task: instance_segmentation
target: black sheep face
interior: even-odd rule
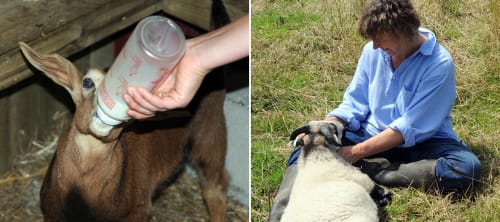
[[[325,147],[334,152],[338,151],[342,145],[342,138],[345,133],[342,125],[340,125],[336,122],[332,121],[310,121],[309,124],[298,128],[291,133],[290,140],[295,142],[292,143],[294,147],[304,147],[304,152],[308,153],[316,148],[321,147]]]

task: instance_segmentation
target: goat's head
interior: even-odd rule
[[[345,134],[343,125],[339,122],[335,121],[312,121],[308,123],[308,124],[298,128],[291,133],[290,140],[295,142],[294,146],[303,146],[303,151],[305,156],[314,149],[318,147],[325,147],[334,152],[338,151],[342,145],[342,138]],[[302,134],[304,135],[299,138],[297,137]]]
[[[92,113],[97,103],[95,94],[104,78],[104,71],[97,69],[90,69],[84,77],[71,62],[58,54],[40,54],[24,43],[20,41],[19,46],[26,59],[36,68],[43,72],[43,73],[57,84],[65,88],[69,93],[75,105],[76,110],[73,119],[73,124],[81,134],[91,134],[98,137],[91,132],[90,127],[90,122],[92,117]],[[121,128],[116,128],[107,136],[100,139],[104,142],[112,141],[116,139],[120,133]]]

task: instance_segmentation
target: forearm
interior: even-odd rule
[[[354,155],[358,157],[357,159],[361,159],[381,152],[388,150],[403,144],[404,140],[401,133],[395,130],[388,128],[377,135],[372,137],[364,142],[357,144],[352,147],[352,151]]]
[[[195,55],[198,59],[200,64],[204,69],[209,70],[221,66],[248,56],[249,52],[249,16],[246,15],[229,24],[218,29],[192,39],[188,40],[187,46]]]

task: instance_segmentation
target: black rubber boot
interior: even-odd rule
[[[402,163],[394,163],[390,164],[386,159],[376,158],[378,159],[371,159],[364,160],[359,164],[362,171],[366,173],[378,184],[390,187],[412,187],[426,191],[435,186],[437,182],[435,174],[436,160],[423,160],[404,164]]]
[[[269,222],[278,222],[280,221],[285,209],[288,204],[289,199],[291,191],[297,175],[297,164],[294,164],[287,167],[285,174],[282,180],[281,184],[272,204],[269,217]]]

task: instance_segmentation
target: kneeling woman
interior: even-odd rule
[[[420,21],[414,8],[409,0],[373,0],[368,4],[359,22],[359,34],[370,41],[364,47],[354,76],[344,95],[343,102],[328,114],[325,120],[341,122],[347,130],[342,147],[339,152],[342,157],[351,163],[363,165],[363,169],[376,182],[382,185],[394,187],[406,187],[411,186],[425,190],[431,187],[436,187],[443,192],[468,190],[478,180],[481,172],[481,164],[476,156],[457,136],[452,127],[451,112],[456,96],[455,87],[455,66],[449,52],[437,42],[435,34],[429,30],[420,27]],[[288,162],[287,170],[271,210],[270,221],[277,221],[281,216],[282,210],[286,205],[295,173],[295,164],[301,149],[297,149],[292,154]],[[364,158],[382,157],[374,161],[362,161]]]

